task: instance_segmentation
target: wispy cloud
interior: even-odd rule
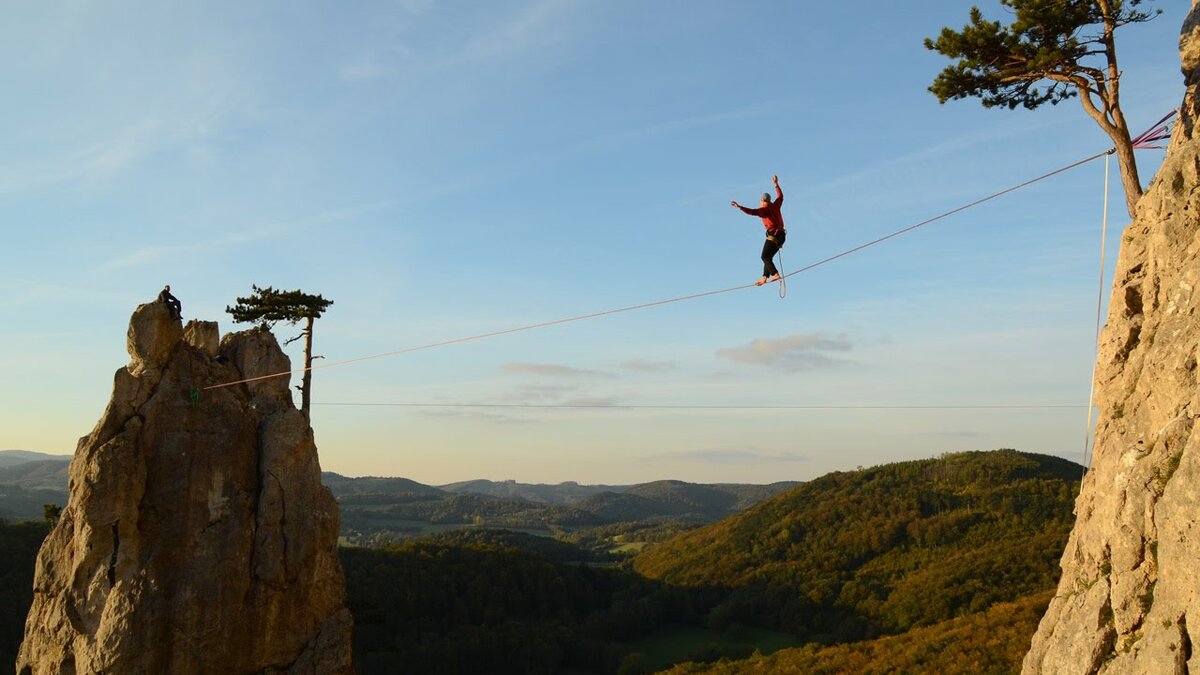
[[[485,423],[512,424],[526,424],[548,419],[548,416],[568,412],[573,408],[603,408],[620,406],[623,402],[616,397],[584,394],[577,385],[548,384],[544,385],[526,385],[478,404],[419,407],[412,409],[414,413],[430,418],[445,419],[454,418]]]
[[[177,244],[148,244],[123,255],[108,260],[100,264],[100,270],[109,271],[153,263],[167,257],[177,257],[183,254],[193,254],[209,250],[290,236],[308,229],[336,222],[341,222],[385,206],[388,202],[372,202],[364,204],[324,210],[299,218],[262,225],[222,235],[213,239]]]
[[[516,425],[532,423],[533,419],[516,411],[482,408],[422,408],[414,411],[416,415],[429,419],[442,420],[451,419],[493,424]]]
[[[986,435],[980,432],[963,430],[965,431],[947,431],[929,432],[925,435],[940,437],[959,438],[976,438]]]
[[[581,397],[570,398],[563,401],[562,405],[567,406],[590,407],[613,407],[621,405],[621,400],[616,397],[610,396],[583,396]]]
[[[859,194],[866,185],[875,189],[906,184],[904,176],[919,173],[913,165],[941,165],[947,157],[963,153],[978,146],[1026,136],[1033,130],[1051,128],[1063,124],[1062,120],[1048,117],[1023,119],[1019,122],[997,123],[983,130],[966,133],[902,154],[875,162],[803,187],[802,194],[813,196],[852,189]]]
[[[0,309],[9,310],[23,305],[57,303],[68,298],[72,302],[93,304],[128,303],[131,299],[124,294],[89,285],[80,285],[46,282],[24,279],[0,278],[0,287],[7,289],[4,297],[0,298]]]
[[[575,385],[551,384],[544,384],[540,385],[524,385],[511,392],[500,396],[497,400],[504,403],[535,404],[557,403],[562,401],[565,397],[578,391],[579,387]]]
[[[548,384],[523,385],[494,399],[498,403],[536,406],[540,405],[561,406],[597,407],[619,406],[622,402],[618,397],[589,394],[579,384]]]
[[[88,111],[78,124],[72,122],[69,133],[34,132],[28,152],[8,152],[0,161],[0,194],[21,192],[73,183],[88,189],[100,186],[155,156],[174,151],[191,160],[205,156],[207,146],[234,119],[244,115],[252,108],[248,86],[220,59],[212,59],[209,70],[195,75],[185,88],[162,87],[146,93],[135,105],[111,105]]]
[[[562,0],[542,0],[510,16],[491,29],[475,35],[464,44],[462,48],[443,63],[446,68],[480,63],[502,57],[513,52],[552,40],[559,32],[552,30],[552,24],[576,3]]]
[[[500,369],[505,373],[520,375],[532,375],[541,377],[564,378],[571,378],[605,376],[605,374],[599,371],[583,369],[557,364],[522,362],[511,362],[500,365]]]
[[[657,460],[719,464],[736,464],[740,465],[757,464],[774,464],[806,462],[812,460],[808,456],[794,452],[778,451],[724,450],[701,450],[653,456]]]
[[[716,356],[740,363],[767,366],[793,372],[849,364],[848,360],[828,356],[832,352],[846,352],[852,350],[852,344],[844,333],[831,337],[821,333],[798,334],[776,339],[757,339],[744,346],[723,348],[716,352]]]
[[[680,118],[612,132],[590,139],[568,149],[568,152],[586,151],[627,145],[665,134],[694,129],[707,127],[780,113],[779,106],[762,103],[727,111]]]
[[[349,82],[369,81],[394,76],[429,76],[455,69],[502,61],[518,54],[566,40],[563,22],[578,3],[564,0],[540,0],[491,21],[483,22],[483,29],[431,43],[430,49],[414,50],[404,45],[419,28],[415,19],[429,19],[433,3],[420,0],[407,0],[386,20],[394,24],[391,30],[368,49],[359,54],[339,69],[342,79]],[[436,51],[448,45],[453,47],[449,50]]]
[[[678,363],[674,361],[669,361],[638,359],[631,359],[620,364],[620,367],[627,370],[639,372],[666,372],[678,369]]]

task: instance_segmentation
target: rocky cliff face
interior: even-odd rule
[[[1097,404],[1101,410],[1093,461],[1076,505],[1077,521],[1061,563],[1063,572],[1058,591],[1039,627],[1023,665],[1025,673],[1200,673],[1200,425],[1200,382],[1197,370],[1200,347],[1200,142],[1198,95],[1200,88],[1200,6],[1194,1],[1180,41],[1187,93],[1168,153],[1123,239],[1097,365]]]
[[[204,391],[205,386],[289,369],[288,361],[270,332],[254,330],[228,335],[218,343],[216,323],[191,321],[185,329],[157,302],[136,309],[127,336],[132,363],[116,372],[112,400],[92,432],[81,439],[70,468],[70,499],[38,555],[31,607],[17,665],[18,674],[100,673],[125,674],[351,673],[351,618],[345,606],[343,574],[337,557],[338,510],[332,495],[322,486],[316,450],[307,420],[293,406],[287,377]]]

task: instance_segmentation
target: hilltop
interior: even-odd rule
[[[695,484],[671,479],[626,486],[590,485],[568,482],[555,485],[475,480],[434,487],[403,478],[366,477],[352,478],[326,472],[321,478],[338,500],[343,514],[343,535],[356,544],[371,544],[470,526],[516,528],[547,533],[623,523],[661,521],[692,525],[707,523],[732,515],[769,496],[800,484],[795,482],[780,482],[767,485],[733,484]]]
[[[401,477],[348,477],[332,472],[322,472],[321,481],[340,499],[361,496],[372,496],[376,495],[397,496],[424,495],[444,496],[446,494],[443,490]]]
[[[700,508],[686,510],[719,512],[720,517],[745,508],[771,495],[800,484],[795,481],[783,481],[765,485],[753,484],[694,484],[676,480],[663,480],[631,485],[586,485],[571,481],[554,484],[531,484],[514,481],[469,480],[440,486],[445,492],[477,494],[559,506],[572,505],[595,499],[595,503],[612,502],[612,497],[601,497],[606,493],[613,495],[632,494],[663,503],[678,502],[690,503]],[[718,506],[713,501],[723,502]]]
[[[38,452],[21,450],[0,450],[0,468],[14,466],[30,462],[42,461],[69,462],[72,456],[68,455],[56,455]]]
[[[898,632],[986,609],[994,603],[1014,600],[1052,587],[1057,576],[1057,559],[1073,521],[1072,506],[1083,468],[1062,458],[1009,451],[956,453],[936,459],[897,463],[864,470],[829,474],[765,501],[743,513],[681,535],[634,558],[633,566],[640,574],[678,586],[729,588],[729,597],[712,612],[710,622],[766,625],[819,639],[851,640]]]
[[[453,493],[469,493],[551,505],[568,505],[604,492],[621,493],[631,486],[599,485],[582,485],[573,481],[569,481],[556,484],[538,484],[522,483],[514,480],[496,481],[477,479],[442,485],[439,489]]]
[[[593,485],[566,482],[555,485],[522,483],[515,481],[472,480],[437,487],[402,477],[350,477],[323,471],[321,479],[337,499],[343,511],[343,535],[360,542],[377,533],[394,538],[477,525],[543,530],[546,534],[558,528],[592,527],[623,522],[666,520],[692,524],[712,522],[742,510],[757,501],[800,484],[795,482],[781,482],[768,485],[734,484],[694,484],[672,479],[625,486]],[[2,451],[0,457],[9,457],[7,465],[0,464],[0,518],[15,520],[37,520],[43,518],[43,504],[66,504],[69,457],[19,451]]]
[[[0,465],[0,518],[14,520],[39,520],[43,518],[45,504],[66,505],[67,495],[69,457],[46,459],[42,458],[56,456],[22,452],[19,456],[8,455],[10,463]],[[3,451],[7,453],[21,451]],[[23,458],[13,462],[18,457]]]
[[[0,485],[6,484],[17,485],[26,489],[58,490],[65,494],[69,478],[68,473],[69,464],[69,460],[36,460],[0,467]]]

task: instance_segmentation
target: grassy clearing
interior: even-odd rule
[[[632,542],[630,543],[625,543],[610,549],[610,552],[619,555],[628,555],[640,553],[648,544],[648,542]]]

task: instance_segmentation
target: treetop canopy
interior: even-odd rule
[[[1035,108],[1047,102],[1055,104],[1078,94],[1077,85],[1092,87],[1105,81],[1102,64],[1093,68],[1085,63],[1090,56],[1106,57],[1105,36],[1121,26],[1148,21],[1160,12],[1143,11],[1137,8],[1149,0],[1001,0],[1002,4],[1011,9],[1014,17],[1011,26],[986,20],[978,6],[970,10],[970,22],[959,31],[945,27],[936,39],[926,38],[926,48],[958,61],[941,72],[929,90],[942,101],[978,96],[985,107]]]
[[[321,295],[306,294],[298,289],[289,291],[277,290],[269,286],[262,288],[252,285],[253,293],[248,297],[237,297],[237,305],[225,308],[237,323],[252,322],[262,322],[268,324],[280,321],[295,323],[302,320],[319,318],[334,301],[324,299]]]

